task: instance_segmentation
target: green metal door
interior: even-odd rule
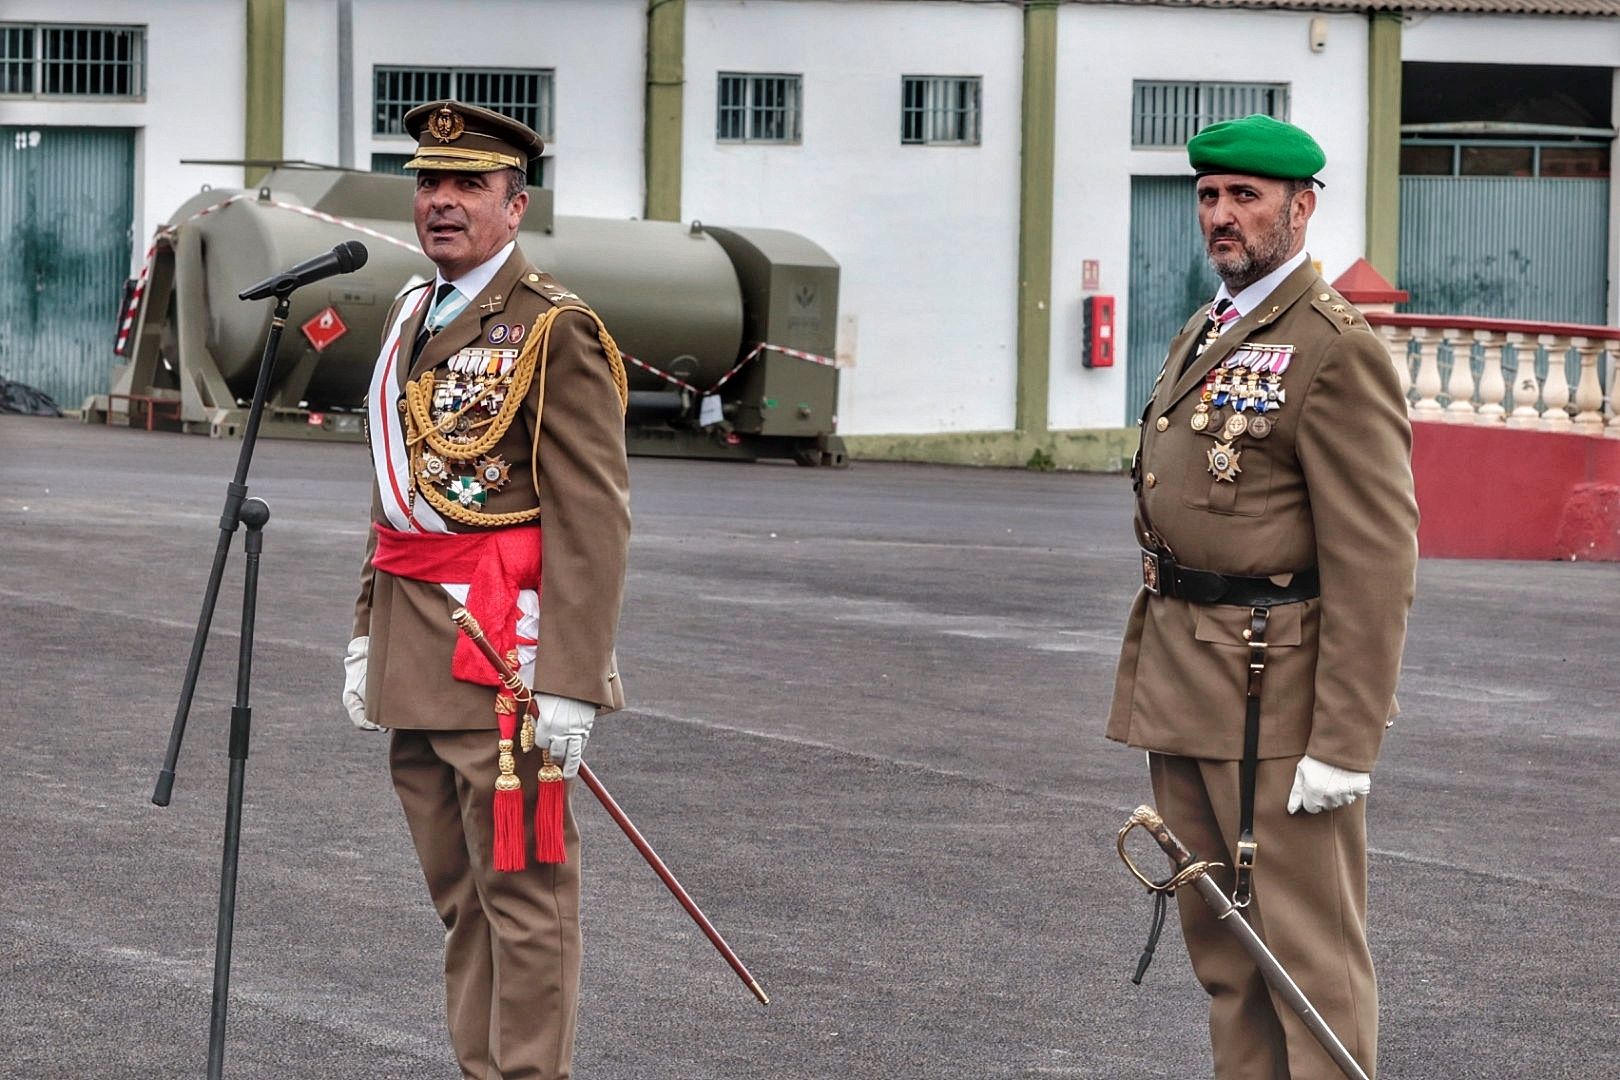
[[[42,389],[64,407],[77,408],[88,394],[107,392],[122,285],[128,275],[132,240],[134,132],[121,129],[29,127],[0,127],[0,234],[5,270],[0,277],[0,375]]]
[[[1207,263],[1197,219],[1193,177],[1132,177],[1130,233],[1130,262],[1127,303],[1127,387],[1124,424],[1134,425],[1147,401],[1155,378],[1164,363],[1169,343],[1192,313],[1213,296],[1218,283]]]
[[[1608,180],[1491,176],[1486,177],[1406,176],[1401,178],[1400,199],[1399,286],[1412,292],[1405,311],[1591,324],[1606,324],[1609,184]]]

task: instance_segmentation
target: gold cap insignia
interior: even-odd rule
[[[443,143],[453,142],[461,136],[465,129],[465,123],[461,115],[446,105],[433,114],[428,120],[427,127],[429,133]]]

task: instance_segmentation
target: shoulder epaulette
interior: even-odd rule
[[[1322,286],[1315,289],[1310,296],[1311,306],[1326,319],[1341,333],[1357,328],[1370,329],[1362,314],[1352,304],[1330,287]]]
[[[531,271],[524,275],[523,280],[528,287],[548,300],[555,306],[572,305],[570,306],[590,307],[575,293],[566,289],[547,273]]]

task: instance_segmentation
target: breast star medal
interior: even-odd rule
[[[1234,448],[1231,442],[1218,442],[1207,451],[1209,472],[1214,476],[1217,482],[1234,482],[1241,469],[1239,462],[1242,451]]]

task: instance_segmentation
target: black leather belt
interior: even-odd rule
[[[1320,595],[1319,573],[1316,568],[1294,573],[1289,585],[1278,585],[1269,578],[1236,576],[1188,568],[1178,564],[1168,552],[1143,549],[1141,553],[1143,585],[1150,594],[1202,604],[1220,604],[1261,608],[1313,599]]]

